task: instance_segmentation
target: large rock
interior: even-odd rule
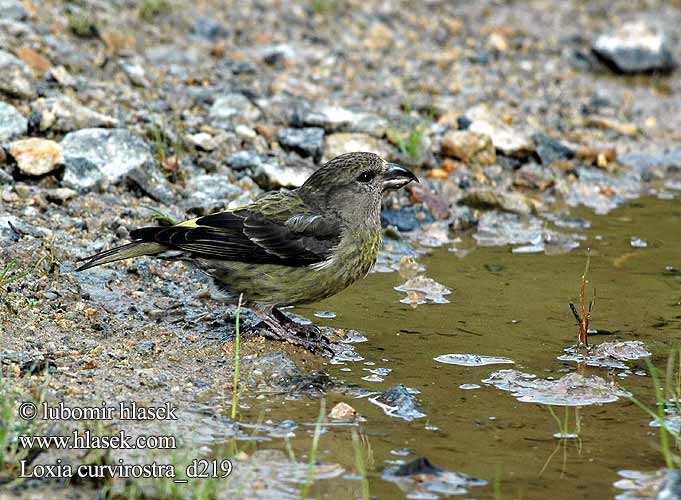
[[[333,105],[326,105],[314,106],[305,102],[297,106],[290,118],[291,125],[298,127],[320,127],[329,132],[350,132],[365,133],[379,138],[384,136],[388,127],[387,120],[377,115],[369,113],[356,111]]]
[[[229,93],[218,96],[215,100],[209,112],[210,118],[217,122],[231,121],[239,118],[243,118],[249,121],[255,121],[260,117],[261,112],[247,97],[240,93]]]
[[[192,22],[191,32],[196,35],[211,40],[217,40],[215,39],[226,37],[229,33],[225,27],[218,21],[210,17],[200,16]]]
[[[40,176],[51,172],[64,163],[61,146],[55,141],[37,138],[31,138],[12,142],[9,147],[9,153],[14,158],[21,173],[33,176]]]
[[[557,160],[566,160],[574,158],[575,154],[574,150],[564,145],[545,134],[539,133],[532,135],[532,137],[536,145],[536,151],[542,164],[548,166]]]
[[[311,157],[316,161],[320,161],[324,148],[324,129],[316,127],[297,129],[289,128],[284,128],[279,131],[277,139],[280,144],[284,149],[297,152],[304,157]]]
[[[126,175],[126,179],[132,184],[137,187],[148,196],[156,200],[166,204],[171,204],[175,199],[175,193],[170,183],[162,172],[158,168],[154,168],[148,164],[144,164],[137,168],[133,169]]]
[[[420,406],[415,396],[402,384],[397,384],[378,396],[370,399],[371,402],[381,407],[387,415],[410,421],[427,416],[422,411]]]
[[[398,210],[386,209],[382,210],[380,216],[381,223],[383,227],[392,226],[396,227],[399,231],[406,232],[412,231],[422,225],[433,222],[435,219],[431,212],[423,208],[418,209],[409,205]]]
[[[599,35],[592,45],[592,50],[598,58],[615,71],[623,73],[667,72],[673,70],[676,65],[669,47],[669,43],[665,35],[655,30],[643,22],[632,22],[624,24],[613,32]]]
[[[243,194],[243,190],[231,182],[227,176],[221,173],[191,176],[187,181],[186,186],[186,190],[188,197],[184,204],[187,210],[197,213],[208,213],[226,208],[229,202],[238,198]]]
[[[2,18],[6,19],[10,19],[16,21],[22,21],[28,18],[28,13],[22,4],[19,0],[0,0],[0,13],[2,13]]]
[[[362,151],[367,152],[372,152],[389,161],[394,158],[395,153],[388,143],[384,141],[365,134],[353,133],[334,133],[326,137],[325,151],[324,158],[328,160],[345,153]]]
[[[31,70],[24,62],[12,54],[0,49],[0,93],[4,93],[12,96],[24,98],[31,98],[35,97],[35,84]]]
[[[82,105],[70,97],[63,95],[46,98],[40,98],[32,103],[32,110],[39,118],[39,130],[43,131],[50,130],[61,132],[69,132],[86,128],[106,128],[115,127],[119,124],[117,120],[109,116],[102,114]]]
[[[656,499],[659,500],[681,500],[681,470],[677,469],[672,469],[667,471],[663,479],[660,484]]]
[[[64,185],[83,191],[96,187],[100,182],[105,181],[113,182],[119,180],[138,168],[153,168],[153,161],[147,144],[139,137],[124,129],[112,129],[91,128],[68,133],[61,142],[64,157],[65,173],[63,180]]]
[[[139,64],[122,60],[119,62],[119,66],[123,72],[128,78],[133,85],[144,88],[149,88],[150,84],[146,76],[146,73],[143,67]]]
[[[507,125],[494,115],[486,105],[480,105],[468,110],[465,114],[465,118],[468,123],[468,130],[478,133],[490,136],[495,148],[506,155],[520,158],[524,158],[532,154],[535,150],[535,145],[529,134],[526,131]]]
[[[27,130],[27,120],[16,108],[4,102],[0,102],[0,141],[9,139],[26,134]]]
[[[52,65],[48,58],[47,58],[38,51],[28,46],[24,46],[15,51],[16,56],[29,66],[35,75],[42,76],[51,69]]]
[[[211,151],[215,150],[218,146],[218,142],[215,137],[205,132],[201,132],[196,134],[189,134],[185,136],[185,141],[192,146],[198,149],[205,151]]]
[[[252,151],[240,151],[231,155],[227,160],[230,167],[236,170],[248,169],[256,182],[261,186],[267,189],[279,187],[298,187],[304,183],[310,175],[314,172],[314,168],[304,162],[286,164],[282,164],[279,158],[262,155]]]
[[[442,154],[459,159],[468,165],[490,165],[496,163],[496,152],[490,136],[466,130],[464,131],[450,131],[445,134],[442,141]]]

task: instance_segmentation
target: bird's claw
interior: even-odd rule
[[[295,322],[287,318],[287,322],[274,322],[262,321],[255,326],[254,330],[258,331],[263,337],[279,341],[283,341],[298,345],[315,354],[319,354],[332,357],[335,352],[331,349],[329,339],[323,334],[319,328],[312,324],[304,325]]]

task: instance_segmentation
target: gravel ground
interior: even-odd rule
[[[680,81],[676,76],[681,8],[676,1],[617,2],[503,1],[488,2],[260,1],[81,0],[77,2],[1,0],[0,5],[0,281],[0,360],[3,371],[25,388],[47,366],[51,374],[46,398],[73,402],[133,400],[157,405],[171,398],[181,407],[204,402],[216,413],[223,409],[215,396],[231,390],[233,315],[199,276],[184,266],[144,260],[118,263],[84,273],[73,273],[74,261],[126,238],[130,229],[151,223],[158,211],[175,220],[245,203],[268,190],[298,186],[324,161],[346,151],[368,150],[416,169],[423,183],[386,199],[384,221],[389,243],[380,265],[389,268],[402,256],[473,230],[479,244],[528,243],[541,250],[556,241],[556,232],[519,237],[518,221],[566,221],[570,206],[585,205],[602,215],[624,201],[650,192],[669,199],[678,196],[681,159],[679,124]],[[243,345],[250,388],[299,391],[322,364],[302,351],[253,338]],[[296,375],[276,376],[256,365],[261,358],[281,371],[296,359]],[[574,249],[574,239],[558,240],[560,250]]]

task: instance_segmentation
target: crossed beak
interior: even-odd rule
[[[383,191],[402,188],[412,181],[419,182],[419,181],[415,174],[400,165],[393,163],[387,163],[386,165],[388,169],[383,175]]]

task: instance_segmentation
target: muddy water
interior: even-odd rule
[[[600,217],[578,209],[571,214],[589,219],[592,228],[578,231],[587,237],[580,248],[564,255],[512,254],[508,247],[478,247],[463,258],[443,248],[419,260],[427,267],[427,274],[451,289],[450,304],[413,307],[398,302],[402,295],[392,289],[403,281],[397,273],[371,275],[364,282],[328,301],[295,311],[310,318],[315,311],[333,310],[338,316],[318,323],[362,330],[370,339],[356,348],[366,360],[327,367],[333,376],[379,392],[399,382],[416,390],[427,417],[410,422],[389,417],[367,400],[329,395],[328,407],[341,399],[351,404],[368,420],[361,425],[369,457],[370,489],[379,499],[405,496],[394,484],[381,479],[381,472],[387,464],[424,455],[437,466],[487,480],[488,486],[469,489],[468,497],[492,498],[495,482],[504,498],[542,499],[611,498],[619,492],[612,486],[620,469],[651,470],[664,466],[656,435],[648,425],[650,419],[628,400],[576,409],[553,406],[556,416],[563,419],[567,410],[569,430],[574,432],[579,418],[578,439],[560,442],[552,436],[560,430],[546,405],[519,402],[509,393],[481,383],[492,371],[511,367],[542,377],[558,378],[577,368],[575,363],[555,359],[575,343],[577,329],[567,303],[576,301],[587,246],[592,248],[590,280],[598,292],[591,327],[617,333],[592,338],[593,344],[611,340],[642,340],[652,353],[656,366],[664,368],[668,352],[681,341],[681,274],[665,269],[666,265],[681,269],[681,206],[677,200],[665,201],[647,197]],[[320,461],[342,464],[349,475],[357,472],[349,427],[329,427],[320,442]],[[621,371],[584,367],[582,374],[597,374],[632,392],[651,407],[654,399],[651,377],[639,375],[617,376]],[[505,357],[516,361],[516,365],[470,367],[441,364],[432,358],[447,353],[465,353]],[[311,491],[315,497],[360,498],[360,481],[341,477],[317,482]],[[318,411],[318,401],[308,400],[277,405],[267,417],[313,422]],[[292,443],[299,460],[306,460],[312,428],[299,429]],[[393,370],[380,382],[365,382],[368,370],[382,367]],[[647,241],[647,248],[631,247],[632,236]],[[463,384],[479,384],[482,388],[467,390],[459,388]],[[646,367],[643,361],[629,363],[633,370]],[[411,450],[407,456],[397,456],[396,450]],[[277,447],[277,442],[262,446]]]

